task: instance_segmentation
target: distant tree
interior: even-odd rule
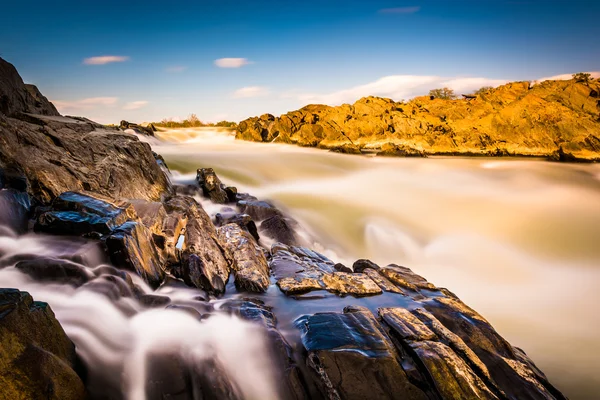
[[[447,100],[451,100],[456,98],[456,96],[453,90],[449,88],[445,87],[443,88],[439,89],[434,89],[430,90],[429,95],[430,97]]]
[[[485,93],[494,88],[491,86],[484,86],[480,88],[473,92],[474,95],[480,95]]]
[[[228,121],[220,121],[216,123],[215,122],[214,126],[219,127],[234,128],[238,125],[234,122]]]
[[[191,113],[186,121],[188,122],[189,126],[194,127],[202,126],[202,124],[201,122],[195,113]]]
[[[572,75],[576,82],[588,83],[589,82],[591,78],[591,74],[589,73],[580,72]]]

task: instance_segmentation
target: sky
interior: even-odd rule
[[[194,112],[202,121],[239,120],[264,113],[279,115],[311,103],[338,104],[351,103],[369,94],[403,100],[425,94],[432,88],[447,86],[458,92],[468,92],[483,86],[497,86],[507,81],[532,80],[583,71],[600,71],[600,1],[427,0],[326,0],[196,1],[114,0],[35,1],[6,1],[0,15],[0,56],[15,65],[26,83],[35,83],[63,114],[85,116],[102,123],[158,121],[164,118],[182,119]]]

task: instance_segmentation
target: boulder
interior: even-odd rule
[[[302,331],[302,343],[307,353],[307,364],[313,372],[312,377],[326,398],[333,399],[394,399],[400,396],[404,399],[427,399],[426,394],[411,382],[401,365],[402,358],[388,337],[382,331],[373,315],[368,310],[361,307],[346,307],[343,313],[326,312],[303,316],[296,320],[296,326]]]
[[[213,202],[217,203],[222,204],[229,202],[229,197],[228,193],[224,190],[224,186],[212,168],[202,168],[197,170],[197,175],[196,180],[198,184],[202,189],[204,196],[210,198]]]
[[[0,189],[0,217],[0,226],[5,226],[20,234],[27,232],[29,215],[31,204],[29,196],[26,192],[19,191],[11,188]]]
[[[352,267],[353,272],[363,272],[366,268],[370,268],[376,271],[380,271],[380,267],[376,264],[369,260],[364,259],[360,259],[356,261],[355,261]]]
[[[279,288],[284,294],[289,295],[301,294],[309,292],[313,290],[319,290],[324,289],[324,285],[318,280],[314,278],[300,278],[288,277],[279,279],[276,283]]]
[[[275,216],[282,216],[281,211],[276,208],[271,204],[265,201],[253,200],[250,199],[246,200],[241,200],[237,202],[238,207],[240,208],[241,212],[249,215],[256,221],[260,221]]]
[[[353,273],[354,271],[350,268],[341,263],[337,263],[333,266],[336,271],[348,273]]]
[[[381,274],[387,278],[396,285],[409,290],[417,291],[421,289],[438,290],[435,286],[427,281],[426,279],[414,273],[408,268],[393,264],[392,264],[380,269]]]
[[[349,294],[357,296],[377,295],[382,293],[382,289],[367,275],[362,273],[333,272],[322,276],[322,280],[327,290],[344,295]]]
[[[234,261],[232,265],[235,278],[235,284],[238,291],[261,292],[266,292],[270,284],[269,273],[269,266],[262,250],[256,243],[248,232],[244,231],[236,224],[231,223],[223,226],[217,229],[218,238],[232,256]]]
[[[0,390],[2,398],[13,399],[79,400],[86,397],[84,384],[74,369],[76,362],[75,346],[66,335],[50,307],[47,303],[34,301],[28,293],[13,289],[0,289],[0,354]]]
[[[52,258],[38,258],[33,260],[21,261],[14,265],[16,269],[28,275],[35,280],[45,282],[57,282],[65,284],[70,284],[74,286],[80,286],[89,281],[93,275],[83,266],[71,261]]]
[[[254,239],[258,243],[260,237],[255,223],[252,218],[247,214],[240,214],[234,211],[226,213],[224,212],[215,214],[215,226],[222,226],[226,224],[233,223],[237,224],[241,228],[251,234]]]
[[[286,245],[295,246],[298,244],[295,232],[291,226],[290,220],[280,215],[275,215],[264,220],[260,225],[261,230],[268,236],[277,241]]]

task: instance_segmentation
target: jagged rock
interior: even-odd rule
[[[240,214],[233,211],[232,212],[226,213],[222,212],[215,215],[215,226],[222,226],[226,224],[233,223],[237,224],[241,228],[251,234],[258,244],[260,237],[255,223],[252,219],[248,214]]]
[[[417,291],[420,289],[436,290],[437,289],[434,285],[430,283],[424,278],[414,273],[408,268],[399,266],[394,264],[391,264],[380,269],[381,274],[397,285],[410,290]]]
[[[319,290],[324,289],[323,285],[317,279],[311,278],[300,278],[288,277],[279,279],[276,284],[284,294],[289,295],[300,294],[308,292],[314,290]]]
[[[354,272],[363,272],[366,268],[370,268],[374,270],[379,271],[380,267],[376,264],[369,260],[365,259],[360,259],[356,261],[355,261],[352,268]]]
[[[357,153],[357,149],[369,150],[382,149],[381,155],[412,156],[434,155],[527,156],[555,157],[559,160],[600,161],[600,124],[596,94],[600,92],[600,80],[587,82],[565,81],[546,81],[530,87],[530,82],[512,82],[491,90],[472,99],[448,100],[432,99],[428,96],[418,97],[408,102],[395,102],[390,99],[368,96],[350,104],[334,107],[323,105],[309,105],[273,119],[254,117],[239,122],[235,138],[263,142],[282,142],[347,152]],[[562,147],[564,155],[556,154]]]
[[[272,245],[271,252],[272,257],[269,264],[274,275],[277,280],[288,277],[297,278],[313,278],[320,279],[323,274],[336,272],[333,266],[336,264],[323,255],[304,247],[289,246],[279,243]]]
[[[75,347],[66,335],[47,303],[34,301],[28,293],[13,289],[0,289],[0,361],[0,393],[4,399],[30,399],[75,400],[86,398],[84,384],[73,369],[76,362]]]
[[[154,246],[151,233],[141,222],[129,221],[116,229],[107,237],[105,241],[111,261],[115,266],[134,271],[146,281],[151,287],[156,288],[161,284],[165,276],[165,272],[158,253]]]
[[[227,187],[224,187],[224,190],[227,195],[229,203],[230,202],[232,202],[232,203],[237,201],[237,196],[238,192],[236,187],[229,186],[225,186]]]
[[[322,276],[322,280],[327,290],[330,291],[342,294],[349,294],[357,296],[361,296],[381,294],[382,290],[368,275],[360,273],[333,272]]]
[[[287,219],[280,215],[275,215],[271,217],[264,220],[260,225],[261,230],[263,231],[270,237],[281,243],[292,246],[297,246],[297,240],[296,235],[290,224]]]
[[[21,261],[16,264],[15,268],[28,275],[32,278],[39,281],[51,281],[69,284],[76,286],[80,286],[87,282],[91,277],[91,273],[89,273],[85,267],[71,261],[51,258],[40,258],[32,260]]]
[[[184,280],[187,284],[195,286],[216,294],[220,294],[224,292],[233,260],[218,239],[216,230],[209,217],[199,204],[192,197],[182,196],[176,196],[165,204],[168,214],[175,214],[180,213],[185,215],[186,223],[180,265],[171,267],[171,272],[177,277]]]
[[[410,382],[400,363],[402,360],[389,339],[379,328],[377,321],[369,311],[361,307],[346,307],[343,313],[320,313],[301,317],[295,322],[302,333],[302,343],[308,353],[307,362],[322,393],[329,399],[392,399],[400,397],[404,399],[427,399],[425,393]]]
[[[31,205],[30,199],[27,193],[10,188],[6,189],[0,189],[0,210],[3,210],[0,214],[0,226],[5,226],[20,234],[22,234],[26,232],[28,228],[29,213]]]
[[[253,219],[257,221],[264,220],[271,217],[276,216],[282,216],[281,211],[276,208],[271,204],[265,201],[251,200],[241,200],[236,203],[240,208],[241,212],[250,215]]]
[[[123,130],[130,129],[136,132],[137,133],[143,134],[149,136],[154,136],[154,133],[156,130],[152,124],[149,124],[149,126],[145,126],[138,124],[127,122],[129,121],[122,120],[119,125],[119,128]]]
[[[218,177],[212,168],[202,168],[197,170],[197,175],[196,180],[199,186],[202,188],[204,196],[210,198],[213,202],[217,203],[222,204],[229,202],[229,197],[227,192],[223,189],[223,185]]]
[[[383,290],[387,292],[391,292],[406,295],[400,288],[395,285],[390,281],[375,270],[371,268],[364,268],[363,272],[367,275]]]
[[[232,265],[235,276],[235,284],[237,289],[241,291],[260,292],[265,292],[268,288],[270,283],[269,276],[269,266],[262,250],[255,242],[250,234],[242,229],[236,224],[231,223],[223,226],[217,229],[218,238],[232,256],[234,261]]]

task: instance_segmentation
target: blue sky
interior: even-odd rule
[[[354,101],[367,94],[403,99],[426,93],[430,88],[447,85],[463,92],[486,84],[497,85],[508,80],[531,80],[568,73],[600,70],[600,1],[515,1],[503,0],[355,1],[351,0],[259,1],[246,2],[226,0],[208,1],[58,1],[6,2],[0,15],[0,56],[16,66],[26,82],[34,83],[66,114],[84,115],[106,124],[124,119],[138,122],[169,117],[180,118],[194,112],[203,120],[237,120],[267,112],[280,114],[312,102],[335,104]]]

